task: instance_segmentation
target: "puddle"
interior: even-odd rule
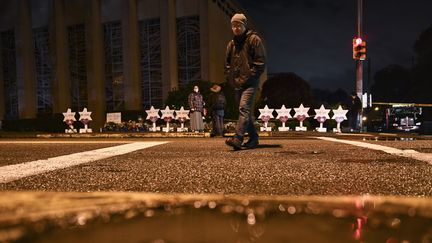
[[[108,215],[101,213],[80,213],[59,219],[55,222],[49,221],[32,224],[26,228],[22,228],[22,236],[10,242],[149,242],[155,243],[172,242],[330,242],[334,243],[361,242],[432,242],[432,223],[430,211],[423,212],[417,208],[408,206],[400,206],[384,203],[380,205],[359,200],[351,204],[313,202],[252,202],[244,201],[197,201],[184,205],[168,204],[134,208],[114,215]]]

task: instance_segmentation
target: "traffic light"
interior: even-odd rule
[[[366,42],[364,41],[360,38],[354,38],[353,41],[353,59],[356,60],[365,60],[366,58]]]

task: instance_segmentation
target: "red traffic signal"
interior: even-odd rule
[[[356,60],[365,60],[366,58],[366,42],[362,40],[362,39],[358,37],[353,39],[353,59]]]

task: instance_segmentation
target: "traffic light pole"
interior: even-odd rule
[[[356,93],[358,97],[362,100],[363,94],[363,61],[361,60],[356,60]],[[363,0],[357,0],[357,5],[358,3],[357,10],[357,37],[362,37],[362,28],[363,8]],[[359,124],[361,130],[363,130],[363,123],[362,119],[363,115],[363,108],[362,108],[360,113]]]
[[[363,61],[360,60],[356,60],[356,93],[359,98],[362,99],[363,89]]]

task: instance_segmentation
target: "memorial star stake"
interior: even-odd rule
[[[347,115],[348,110],[343,110],[341,104],[335,111],[333,108],[333,114],[332,119],[333,119],[337,122],[337,126],[334,130],[334,132],[336,132],[340,133],[341,131],[340,124],[345,120],[347,120],[346,113]]]
[[[330,118],[328,114],[329,114],[330,110],[331,109],[325,109],[324,105],[321,105],[320,109],[314,109],[316,114],[314,118],[320,123],[320,127],[316,129],[318,130],[316,131],[322,132],[326,132],[327,130],[327,129],[323,127],[324,122],[328,119]]]
[[[153,124],[152,128],[150,128],[150,131],[156,132],[157,130],[156,126],[156,122],[159,118],[159,109],[155,109],[152,105],[151,108],[148,110],[146,110],[147,116],[146,120],[147,119],[150,120]]]
[[[296,112],[294,116],[300,123],[300,126],[298,127],[296,127],[296,131],[306,131],[306,127],[303,127],[303,121],[308,117],[309,117],[308,113],[309,107],[304,107],[302,103],[298,108],[294,108],[295,113]]]
[[[82,112],[79,112],[80,117],[79,119],[82,123],[87,124],[88,124],[89,121],[92,121],[91,114],[93,112],[90,112],[86,109],[88,108],[84,108]]]
[[[278,130],[281,131],[287,131],[290,129],[284,125],[288,120],[288,119],[293,117],[290,115],[291,107],[290,109],[286,109],[285,105],[282,105],[281,109],[276,109],[276,111],[278,114],[279,115],[275,118],[278,119],[282,122],[282,127],[279,127]]]
[[[274,109],[269,109],[267,105],[264,105],[266,106],[262,109],[259,109],[260,114],[258,118],[259,119],[261,119],[264,123],[264,127],[261,127],[261,131],[266,131],[270,130],[271,132],[271,127],[269,130],[268,126],[268,122],[271,118],[275,118],[274,117],[272,113],[273,113]]]
[[[170,110],[169,107],[170,106],[165,106],[167,107],[163,110],[161,110],[162,115],[161,118],[162,119],[167,123],[167,127],[166,125],[165,131],[168,132],[170,131],[170,127],[169,125],[170,121],[174,118],[174,110]]]
[[[174,118],[176,119],[180,122],[181,126],[181,127],[177,129],[178,133],[179,131],[182,132],[187,131],[187,128],[184,127],[184,122],[185,124],[186,120],[190,119],[188,115],[190,110],[184,110],[184,109],[183,105],[180,109],[181,110],[175,110],[176,117]]]

